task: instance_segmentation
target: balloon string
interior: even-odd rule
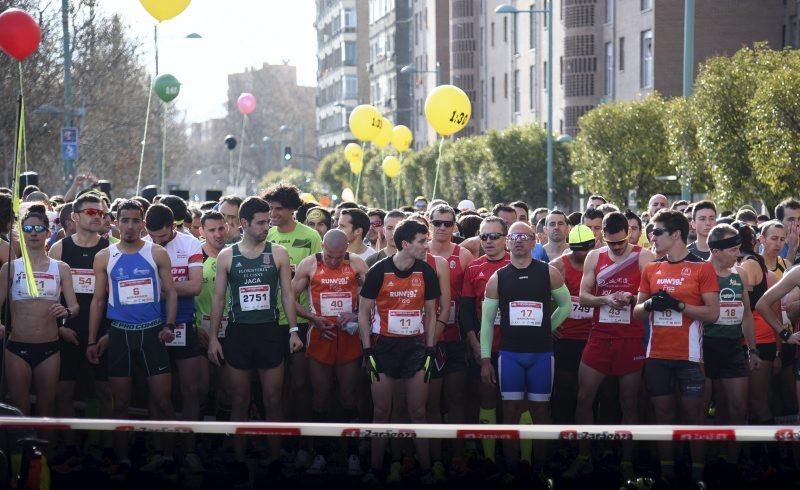
[[[165,103],[162,110],[162,147],[161,156],[161,182],[159,182],[160,192],[165,194],[168,192],[165,184],[166,180],[166,144],[167,122],[167,110],[168,108]]]
[[[388,209],[388,195],[386,177],[385,171],[381,171],[384,195],[384,209]],[[385,153],[383,149],[381,151],[381,161],[383,162]]]
[[[15,159],[14,192],[12,200],[12,209],[15,216],[19,216],[20,208],[20,198],[19,181],[24,149],[25,125],[25,107],[22,86],[22,78],[20,78],[19,108],[16,152]],[[33,273],[30,259],[25,241],[25,237],[22,228],[23,224],[21,218],[17,222],[17,229],[24,270],[28,289],[30,295],[35,298],[39,296],[39,291]],[[20,75],[21,73],[21,62],[20,64]]]
[[[363,156],[365,149],[366,142],[362,142],[362,167],[361,172],[358,173],[356,187],[356,192],[354,197],[356,203],[358,202],[358,198],[359,194],[361,177],[365,170],[365,163],[363,160]]]
[[[144,128],[144,134],[141,143],[141,149],[139,166],[137,178],[136,191],[135,195],[139,195],[145,149],[146,142],[149,122],[149,118],[151,106],[152,94],[155,81],[153,78],[149,91],[146,114]]]
[[[25,127],[24,123],[21,125],[22,139],[23,148],[24,168],[25,172],[28,172],[27,145]],[[23,106],[24,102],[23,67],[22,62],[18,62],[19,75],[19,79],[20,95],[23,100]],[[24,113],[23,115],[23,122],[24,120]]]
[[[240,143],[238,155],[238,161],[236,170],[235,175],[234,186],[238,191],[238,186],[240,177],[242,158],[244,144],[245,130],[247,118],[247,114],[243,114],[242,126],[241,128]]]
[[[443,145],[445,140],[445,136],[442,136],[439,146],[437,159],[435,176],[431,201],[435,200],[435,196],[437,188],[441,157]]]

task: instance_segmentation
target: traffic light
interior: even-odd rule
[[[292,150],[291,146],[286,146],[285,148],[284,146],[283,159],[286,161],[290,161],[292,158]]]

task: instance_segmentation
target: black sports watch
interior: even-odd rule
[[[784,328],[779,334],[780,338],[784,341],[788,341],[792,334],[788,329]]]

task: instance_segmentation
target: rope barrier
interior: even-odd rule
[[[452,439],[510,439],[623,441],[628,440],[651,441],[689,441],[693,440],[754,442],[777,441],[800,441],[800,426],[683,426],[649,425],[498,425],[396,424],[313,423],[241,422],[205,422],[56,418],[18,417],[0,417],[0,428],[7,429],[68,430],[89,430],[135,432],[163,432],[241,435],[337,437],[408,439],[419,438]]]

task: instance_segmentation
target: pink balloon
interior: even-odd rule
[[[248,93],[242,93],[239,97],[237,101],[237,105],[239,110],[242,114],[251,114],[255,110],[256,104],[256,99],[252,94]]]

